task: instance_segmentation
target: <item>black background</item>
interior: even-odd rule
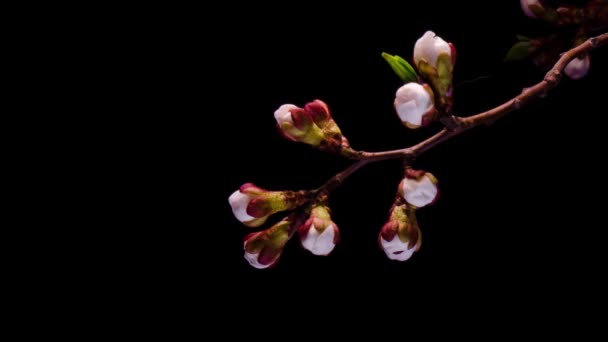
[[[457,46],[458,58],[454,74],[456,115],[468,116],[501,104],[542,79],[544,73],[528,63],[504,64],[502,59],[518,33],[531,36],[549,31],[543,24],[526,19],[516,1],[496,1],[481,7],[458,2],[367,6],[351,4],[332,8],[311,4],[297,8],[262,7],[258,4],[205,12],[204,19],[171,19],[168,53],[171,57],[168,85],[173,96],[169,112],[160,118],[169,122],[159,133],[158,153],[169,158],[156,161],[163,184],[147,190],[162,203],[151,215],[155,227],[143,235],[154,237],[134,265],[151,267],[154,282],[166,283],[177,300],[224,301],[232,312],[266,312],[299,305],[325,309],[325,303],[354,305],[408,303],[417,298],[425,303],[455,300],[464,305],[472,302],[552,308],[593,303],[604,297],[605,245],[600,235],[605,227],[602,200],[604,126],[593,122],[605,115],[606,47],[594,53],[590,74],[580,82],[567,79],[549,95],[487,127],[478,127],[422,155],[414,166],[432,172],[440,181],[440,201],[417,212],[424,240],[422,249],[406,262],[389,261],[377,244],[377,234],[386,220],[402,170],[400,160],[370,164],[350,178],[331,195],[332,218],[340,227],[342,239],[329,257],[314,256],[299,246],[296,236],[289,242],[276,268],[255,270],[243,259],[242,238],[252,231],[233,218],[227,197],[245,182],[274,190],[315,188],[351,162],[286,140],[277,135],[273,113],[282,103],[302,105],[316,98],[326,101],[341,129],[356,150],[377,151],[410,146],[441,129],[436,125],[412,131],[402,126],[391,104],[400,82],[379,54],[383,51],[410,59],[415,41],[428,29]],[[208,22],[205,18],[216,18],[219,24]]]

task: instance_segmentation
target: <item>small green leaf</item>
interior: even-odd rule
[[[507,53],[504,59],[505,62],[525,60],[528,57],[533,53],[535,49],[530,41],[520,41],[512,46],[510,50]]]
[[[516,37],[518,41],[528,41],[532,40],[532,39],[523,35],[519,34],[517,34]]]
[[[401,80],[405,83],[417,81],[418,77],[415,71],[411,65],[405,60],[399,56],[395,55],[395,56],[382,52],[382,57],[386,60],[393,70]]]

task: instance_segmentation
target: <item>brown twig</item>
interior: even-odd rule
[[[383,160],[403,158],[408,162],[437,145],[465,131],[482,124],[490,124],[506,114],[520,108],[532,100],[545,95],[559,84],[564,69],[569,62],[576,57],[608,42],[608,32],[594,37],[590,38],[583,43],[565,52],[539,83],[523,90],[521,94],[506,102],[490,110],[467,117],[453,117],[454,127],[444,129],[427,139],[413,146],[395,150],[375,152],[356,151],[352,158],[358,161],[334,176],[313,192],[315,199],[325,196],[339,185],[348,177],[366,164]]]

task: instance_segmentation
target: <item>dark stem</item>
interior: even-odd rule
[[[449,139],[465,131],[482,124],[491,124],[504,115],[520,108],[532,100],[545,95],[559,84],[565,67],[572,59],[608,42],[608,33],[603,33],[598,36],[590,38],[583,43],[563,53],[559,59],[547,74],[543,80],[532,86],[523,90],[519,95],[500,105],[484,112],[467,117],[450,116],[449,121],[450,125],[429,138],[415,145],[397,150],[374,152],[352,151],[350,157],[358,161],[326,181],[327,182],[311,192],[312,198],[317,201],[326,200],[328,194],[341,184],[345,179],[365,165],[383,160],[403,158],[406,166],[418,156]]]
[[[490,124],[506,114],[520,108],[532,100],[545,95],[559,84],[564,68],[574,58],[608,42],[608,32],[586,40],[586,41],[562,54],[560,58],[546,75],[542,81],[522,91],[522,93],[510,100],[490,110],[467,117],[460,117],[452,116],[450,120],[452,124],[429,138],[411,147],[394,150],[376,152],[354,151],[351,158],[358,160],[346,169],[332,177],[320,187],[312,192],[313,198],[317,200],[325,200],[328,194],[342,183],[348,177],[366,164],[383,160],[403,158],[407,165],[418,156],[432,148],[457,135],[481,124]]]

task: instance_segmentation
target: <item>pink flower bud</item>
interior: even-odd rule
[[[436,111],[434,105],[434,96],[432,90],[426,85],[421,85],[417,83],[411,82],[404,85],[397,90],[394,105],[397,112],[403,124],[410,128],[416,128],[427,125],[434,118]]]
[[[544,8],[539,0],[520,0],[521,7],[526,16],[536,19],[538,17],[536,13],[541,13],[544,9]]]
[[[340,236],[338,227],[335,223],[331,221],[329,211],[327,207],[320,205],[312,209],[310,217],[298,230],[300,237],[302,246],[311,252],[316,255],[328,255],[333,249],[339,240]]]
[[[280,130],[285,137],[291,140],[308,144],[314,146],[319,146],[325,137],[320,128],[314,123],[310,114],[303,109],[291,104],[286,104],[281,106],[275,111],[274,115]]]
[[[282,134],[287,138],[293,141],[302,142],[318,148],[324,150],[336,153],[342,153],[351,151],[348,141],[342,136],[342,133],[330,114],[328,106],[322,101],[318,100],[306,104],[303,109],[291,104],[282,105],[274,114],[279,128]]]
[[[438,183],[437,179],[430,173],[423,171],[416,171],[411,169],[407,169],[406,174],[400,185],[400,192],[405,200],[410,204],[416,207],[423,207],[434,202],[438,198],[439,190],[437,185]]]
[[[422,61],[436,69],[437,67],[438,58],[442,54],[446,54],[452,59],[452,47],[445,41],[441,38],[435,35],[435,33],[431,31],[427,31],[415,44],[414,49],[414,62],[418,67]]]
[[[583,58],[575,58],[568,63],[564,70],[565,74],[571,78],[575,80],[579,79],[583,77],[588,73],[590,66],[590,58],[587,53]]]
[[[421,243],[421,234],[415,216],[415,211],[405,204],[398,206],[394,206],[391,212],[389,220],[383,227],[378,238],[379,244],[389,259],[401,261],[405,261],[409,259],[415,251],[419,250]]]
[[[260,188],[250,183],[242,185],[241,188],[230,195],[229,200],[233,213],[238,220],[250,227],[257,227],[263,224],[269,216],[280,211],[289,210],[301,205],[306,198],[306,193],[302,191],[298,192],[290,191],[268,191]]]
[[[270,228],[260,232],[249,234],[244,240],[245,259],[255,268],[262,269],[270,267],[276,264],[281,254],[286,243],[290,237],[290,229],[291,223],[288,219],[284,219]]]

